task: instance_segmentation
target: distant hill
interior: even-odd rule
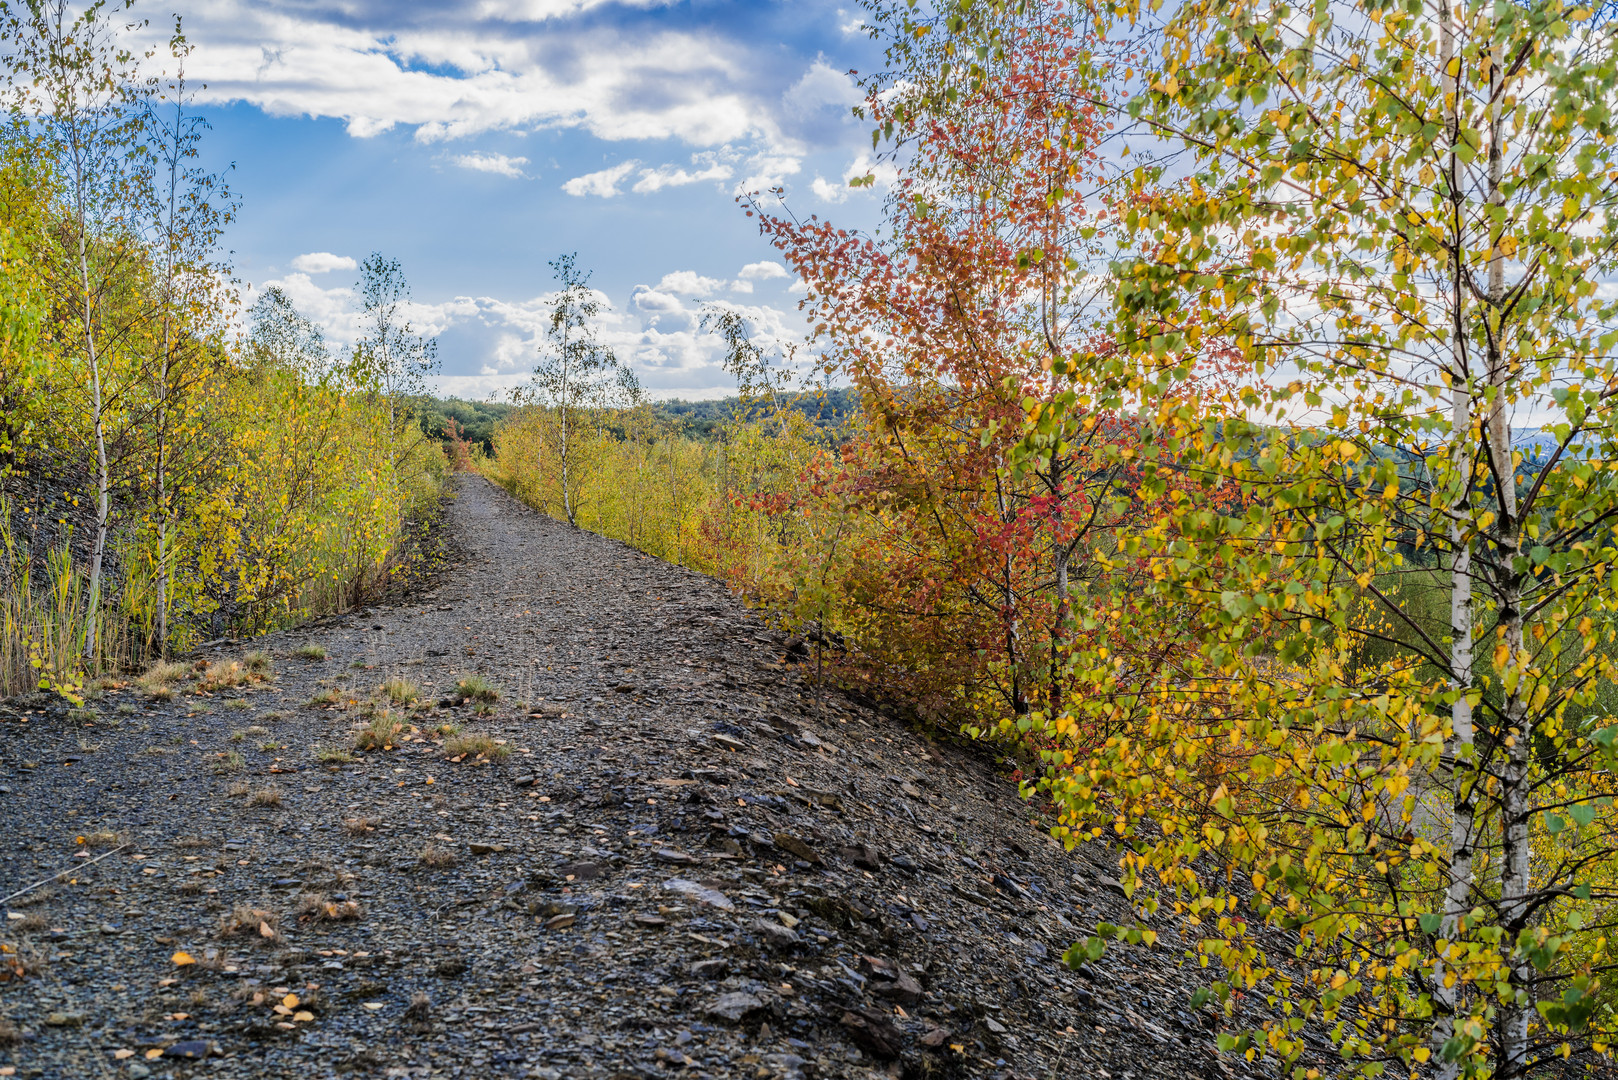
[[[475,401],[450,397],[424,399],[418,416],[423,432],[448,444],[449,420],[453,418],[466,442],[482,444],[486,453],[493,453],[492,433],[515,411],[516,406],[506,402]],[[675,399],[653,403],[655,413],[682,434],[699,439],[714,437],[720,427],[743,409],[741,399],[733,397],[695,401]],[[821,429],[836,428],[860,409],[858,394],[853,388],[838,388],[819,392],[799,392],[785,395],[786,404],[808,416]]]
[[[423,433],[448,443],[448,421],[453,418],[461,433],[462,438],[471,443],[481,443],[487,453],[493,453],[492,436],[495,430],[515,409],[514,405],[502,402],[471,401],[455,397],[444,398],[426,398],[418,415]]]
[[[654,408],[661,417],[673,423],[686,434],[699,438],[712,436],[718,428],[741,411],[742,403],[738,397],[695,401],[675,399],[655,403]],[[798,392],[785,395],[786,405],[801,412],[821,428],[836,428],[858,411],[860,406],[857,390],[844,387],[818,392]]]

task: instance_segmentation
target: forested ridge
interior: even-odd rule
[[[1185,995],[1182,1044],[1206,1023],[1217,1050],[1248,1073],[1506,1077],[1608,1070],[1618,1021],[1612,931],[1618,924],[1618,579],[1618,230],[1618,10],[1610,3],[1327,0],[1303,9],[1272,0],[872,3],[863,15],[886,63],[861,81],[873,152],[853,187],[883,187],[880,227],[864,232],[800,210],[786,190],[742,194],[737,206],[803,287],[804,341],[766,336],[742,309],[709,303],[700,320],[738,391],[723,402],[655,401],[607,339],[608,311],[583,251],[557,255],[532,377],[499,402],[431,398],[437,344],[410,326],[403,268],[379,252],[359,267],[364,335],[340,351],[275,288],[242,312],[221,239],[237,206],[223,178],[202,172],[178,26],[157,79],[136,75],[103,9],[8,8],[13,107],[0,162],[0,452],[5,468],[2,690],[94,726],[97,701],[136,688],[150,702],[263,682],[275,657],[222,659],[217,645],[374,603],[450,549],[429,537],[452,473],[462,495],[488,480],[541,514],[723,582],[752,608],[781,715],[759,702],[689,731],[706,749],[753,756],[761,734],[824,768],[825,701],[857,702],[995,757],[1017,786],[1016,823],[1117,868],[1106,910],[1002,868],[979,846],[953,896],[998,911],[994,933],[1064,933],[1063,976],[1168,953],[1199,985]],[[310,753],[337,778],[390,753],[496,767],[511,751],[433,710],[470,708],[551,735],[618,724],[687,685],[680,670],[647,689],[621,612],[588,661],[602,696],[584,703],[571,645],[551,645],[556,665],[469,638],[431,652],[458,689],[435,702],[402,673],[374,687],[325,675],[307,704],[355,731]],[[870,1058],[905,1076],[1055,1066],[973,1001],[947,997],[936,950],[912,969],[873,952],[836,1022],[789,1008],[791,965],[727,975],[749,1037],[834,1030],[859,1051],[814,1059],[823,1072]],[[810,797],[778,833],[750,818],[749,792],[699,810],[732,776],[693,766],[677,817],[664,806],[624,839],[708,829],[660,860],[716,872],[678,887],[699,906],[760,876],[911,873],[915,860],[868,857],[842,808]],[[964,948],[984,926],[969,919],[937,932],[908,892],[881,902],[921,939],[879,935],[875,919],[770,900],[781,917],[706,944],[835,959],[847,933],[869,948]],[[616,549],[567,529],[529,534],[517,517],[488,550],[544,545],[557,561]],[[558,932],[612,899],[564,876],[567,900],[525,911]],[[810,1069],[809,1044],[754,1062],[725,1035],[724,1068]],[[893,775],[922,813],[916,829],[960,857],[925,818],[957,810]],[[1099,1010],[1044,971],[1017,992]],[[504,589],[500,639],[534,613],[529,593]],[[170,659],[211,641],[194,673]],[[905,990],[870,1011],[874,985]],[[737,758],[756,781],[768,755]],[[669,1049],[658,1068],[699,1064]]]

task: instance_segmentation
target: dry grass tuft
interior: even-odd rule
[[[422,865],[432,869],[441,869],[454,866],[457,861],[452,851],[429,841],[419,853],[419,858]]]
[[[219,754],[212,767],[215,773],[223,774],[238,771],[244,767],[246,762],[242,754],[236,751],[227,751]]]
[[[293,652],[294,657],[307,661],[317,661],[327,659],[327,649],[317,644],[311,643],[306,643],[297,647]]]
[[[279,788],[272,785],[252,791],[248,799],[248,805],[258,807],[279,807],[282,802],[282,793]]]
[[[227,795],[231,797],[244,797],[250,795],[253,789],[250,784],[245,781],[238,781],[231,784],[227,790]]]
[[[354,748],[362,751],[379,749],[390,750],[396,745],[399,735],[404,731],[404,725],[385,711],[372,717],[362,729],[355,735]]]
[[[222,919],[218,931],[218,937],[233,937],[241,935],[249,935],[259,940],[272,944],[280,941],[279,915],[272,911],[239,903]]]
[[[482,734],[462,734],[446,738],[443,747],[445,755],[452,760],[461,760],[467,757],[479,758],[492,761],[506,760],[510,752],[507,746],[496,743],[490,736]]]
[[[242,662],[246,670],[252,675],[261,679],[269,675],[273,668],[273,662],[271,654],[265,650],[260,649],[251,651],[245,654]]]
[[[317,745],[313,750],[314,755],[319,762],[330,764],[341,764],[350,762],[354,760],[353,755],[350,751],[344,748],[324,745]]]
[[[418,991],[413,994],[409,1004],[403,1015],[403,1019],[410,1028],[418,1032],[424,1032],[431,1029],[431,1008],[432,1004],[430,996],[424,992]]]
[[[502,693],[493,682],[481,676],[475,675],[459,680],[456,685],[456,695],[460,700],[491,704],[499,700]]]
[[[21,1030],[10,1018],[0,1016],[0,1046],[12,1047],[23,1042],[23,1035]]]
[[[243,685],[251,681],[251,674],[237,661],[218,661],[207,666],[198,677],[198,686],[200,690],[211,692]]]
[[[0,975],[11,981],[42,975],[47,969],[46,953],[25,943],[13,944],[0,941]]]
[[[351,835],[360,835],[374,831],[379,823],[377,819],[362,817],[343,819],[344,829]]]
[[[147,669],[135,682],[141,692],[151,697],[164,701],[172,700],[174,693],[174,685],[184,679],[189,673],[187,666],[179,663],[159,661],[150,665]]]
[[[329,688],[320,691],[313,695],[307,704],[311,707],[323,707],[337,705],[341,700],[341,695],[339,691],[333,688]]]
[[[356,920],[363,917],[363,909],[357,901],[349,900],[335,901],[320,893],[305,893],[300,896],[294,908],[294,914],[302,921],[324,921],[328,922]]]
[[[123,834],[108,830],[99,830],[84,835],[84,845],[89,848],[98,848],[115,847],[124,841]]]
[[[417,701],[421,698],[421,691],[416,684],[400,676],[394,676],[381,685],[380,692],[392,703],[402,705]]]

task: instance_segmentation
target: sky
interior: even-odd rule
[[[557,254],[575,251],[607,304],[600,333],[655,397],[715,397],[733,391],[715,338],[698,327],[703,304],[726,304],[744,311],[762,336],[799,341],[801,285],[735,202],[739,193],[784,185],[791,210],[869,229],[876,220],[882,188],[849,189],[846,179],[869,171],[870,132],[850,111],[862,95],[849,72],[875,70],[881,50],[864,31],[857,5],[816,0],[411,0],[184,0],[179,9],[192,51],[185,69],[210,128],[203,155],[241,197],[240,214],[225,238],[249,304],[259,289],[278,284],[340,347],[356,337],[356,265],[374,250],[399,260],[413,291],[412,321],[439,342],[438,392],[477,399],[525,382],[536,358]]]

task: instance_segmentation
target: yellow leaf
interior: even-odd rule
[[[297,1011],[292,1018],[294,1022],[309,1022],[314,1020],[314,1016],[310,1011]]]
[[[185,966],[193,964],[196,962],[194,958],[184,951],[176,951],[171,958],[172,962],[177,966]]]
[[[296,1008],[300,1004],[300,1000],[296,994],[288,993],[282,1000],[282,1004],[286,1007],[290,1009]]]

